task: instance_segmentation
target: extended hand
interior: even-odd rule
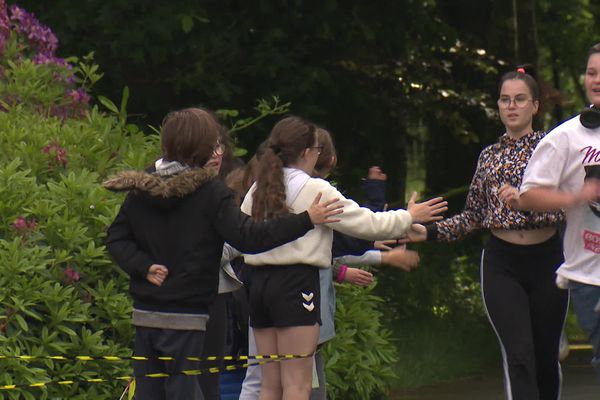
[[[316,225],[328,223],[338,222],[341,220],[338,218],[330,218],[343,212],[343,205],[338,203],[339,199],[338,198],[332,199],[322,203],[319,203],[323,193],[319,193],[315,198],[310,208],[307,210],[309,214],[312,223]]]
[[[373,274],[367,271],[357,268],[347,267],[346,272],[344,280],[358,286],[367,286],[372,283],[374,279]]]
[[[420,260],[420,258],[417,252],[411,250],[407,250],[404,246],[400,247],[397,247],[389,251],[384,251],[381,253],[382,257],[382,264],[384,264],[399,268],[409,273],[412,269],[417,267]]]
[[[389,240],[375,241],[373,246],[375,249],[387,251],[387,250],[391,250],[396,246],[401,243],[400,241],[395,239],[393,239]]]
[[[438,221],[444,218],[439,214],[441,214],[448,210],[448,203],[441,197],[434,198],[421,203],[416,203],[417,197],[417,193],[413,192],[407,206],[407,209],[411,215],[414,223],[424,223]]]

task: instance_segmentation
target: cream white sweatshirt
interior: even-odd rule
[[[409,230],[412,224],[412,217],[407,210],[395,210],[384,212],[373,212],[367,208],[360,207],[357,203],[345,197],[327,181],[317,178],[307,178],[296,197],[288,204],[291,213],[300,213],[308,209],[320,191],[322,195],[321,202],[338,197],[343,207],[343,213],[338,216],[342,221],[325,225],[319,225],[299,239],[263,253],[244,256],[245,262],[251,265],[283,265],[299,263],[321,267],[330,267],[332,260],[332,250],[333,230],[355,237],[368,240],[378,240],[393,239],[401,237]],[[251,216],[253,194],[256,186],[253,185],[242,203],[241,210]]]

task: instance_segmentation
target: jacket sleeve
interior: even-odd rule
[[[242,212],[234,199],[233,193],[228,189],[219,202],[215,222],[216,229],[226,242],[243,253],[252,254],[264,252],[299,238],[314,228],[307,211],[297,214],[290,214],[266,221],[258,222]]]
[[[374,247],[374,242],[370,240],[359,239],[334,231],[332,251],[333,257],[348,255],[359,255],[364,253]],[[385,194],[386,190],[386,181],[366,178],[362,180],[363,190],[366,197],[366,201],[362,206],[367,208],[374,212],[384,211],[386,200]]]
[[[363,179],[362,182],[364,192],[366,196],[366,201],[364,206],[375,212],[380,211],[384,211],[385,206],[386,202],[386,181],[382,180],[372,179]]]
[[[145,278],[149,267],[154,263],[148,254],[139,249],[136,242],[127,217],[127,209],[130,205],[131,201],[130,195],[128,195],[123,204],[117,216],[107,231],[106,247],[110,255],[120,268],[132,277]]]
[[[382,261],[381,250],[369,250],[361,255],[347,255],[336,258],[335,257],[333,261],[334,265],[338,265],[342,264],[359,266],[366,265],[381,265]]]
[[[351,236],[335,231],[333,233],[332,255],[334,258],[347,255],[359,255],[373,248],[374,243],[371,241],[355,238]]]
[[[323,186],[321,192],[323,192],[323,199],[339,198],[340,202],[343,206],[343,213],[339,215],[340,221],[328,224],[329,227],[334,230],[356,238],[368,240],[381,240],[398,238],[404,236],[411,226],[412,222],[412,217],[408,211],[400,209],[383,212],[374,212],[365,207],[361,207],[354,201],[346,198],[332,186],[327,183],[327,187]]]

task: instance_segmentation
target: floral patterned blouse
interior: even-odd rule
[[[500,200],[498,193],[499,189],[505,184],[519,187],[530,156],[540,140],[544,137],[546,133],[537,131],[515,140],[506,134],[501,136],[498,142],[489,146],[482,151],[479,158],[477,168],[472,180],[463,212],[454,216],[435,223],[434,232],[438,231],[429,238],[441,241],[452,241],[460,239],[477,230],[486,229],[527,230],[554,226],[559,222],[564,220],[563,212],[534,212],[517,210]]]

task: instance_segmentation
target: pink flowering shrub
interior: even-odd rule
[[[90,57],[62,59],[56,56],[58,40],[49,28],[43,25],[31,14],[16,5],[7,6],[5,0],[0,0],[0,287],[0,355],[93,355],[131,355],[130,345],[133,335],[130,319],[131,302],[127,294],[127,278],[109,259],[104,248],[105,231],[117,212],[122,198],[104,190],[100,184],[110,173],[127,168],[144,168],[159,152],[157,137],[132,129],[122,122],[126,120],[125,109],[119,116],[106,114],[90,103],[89,88],[100,76],[95,65],[89,66]],[[46,362],[3,359],[0,363],[0,386],[15,384],[17,388],[0,392],[0,399],[116,399],[122,393],[125,383],[112,378],[131,374],[131,365],[127,363],[97,363],[72,360],[68,362]],[[83,377],[107,378],[109,382],[33,387],[28,384],[53,381],[57,379],[79,381]]]
[[[67,284],[71,284],[80,280],[80,274],[70,266],[69,266],[64,269],[64,282]]]
[[[41,149],[41,152],[49,155],[49,168],[51,169],[57,166],[61,166],[63,168],[67,168],[68,161],[66,151],[58,142],[52,141]]]
[[[0,104],[1,110],[6,111],[6,107],[27,106],[47,116],[54,116],[64,119],[68,117],[83,117],[89,109],[90,96],[87,92],[93,83],[102,75],[88,68],[82,63],[71,64],[71,62],[56,56],[58,40],[50,28],[40,23],[34,15],[16,5],[7,6],[5,0],[0,0],[0,98],[4,104]],[[47,87],[45,91],[39,91],[40,83]],[[83,83],[87,87],[77,87]],[[74,57],[71,61],[77,61]]]

